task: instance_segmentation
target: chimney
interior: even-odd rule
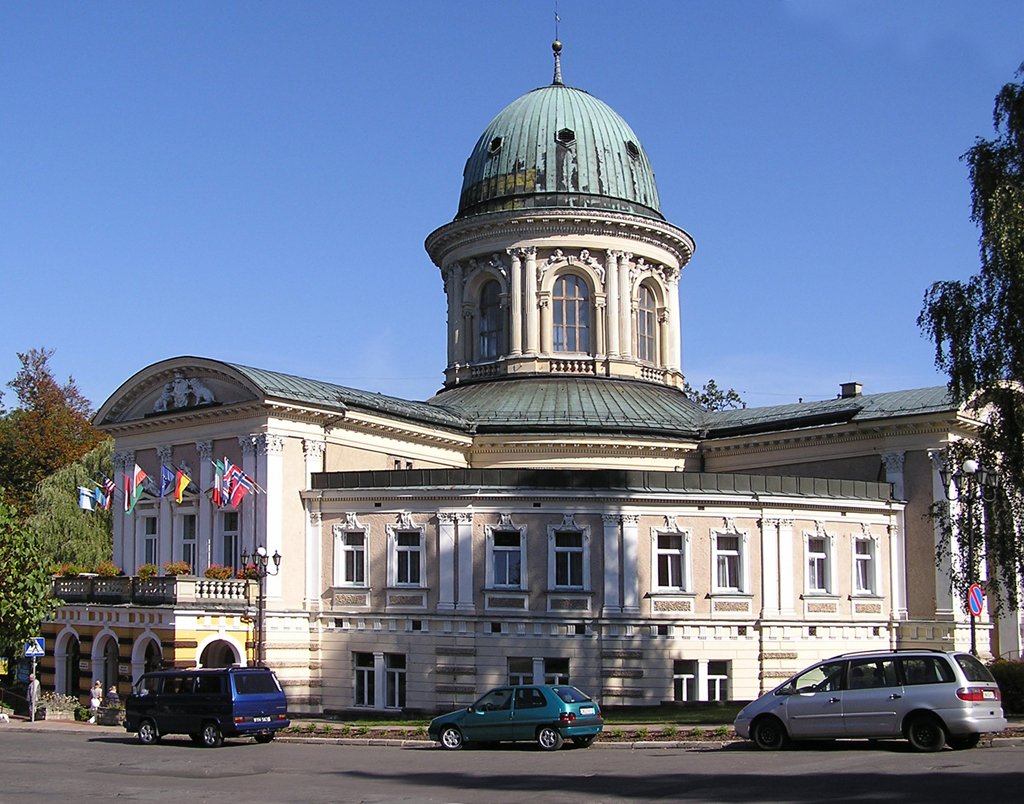
[[[858,397],[862,395],[863,385],[858,382],[848,382],[846,383],[842,383],[840,387],[841,389],[840,398],[844,399]]]

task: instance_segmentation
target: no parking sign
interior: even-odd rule
[[[978,583],[970,585],[968,599],[970,611],[973,617],[980,617],[984,607],[984,596],[982,588]]]

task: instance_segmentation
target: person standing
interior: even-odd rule
[[[26,694],[29,710],[29,716],[30,722],[34,722],[40,696],[40,683],[36,678],[34,674],[30,674],[28,678],[28,684]]]
[[[91,716],[88,722],[94,724],[100,707],[102,703],[104,695],[103,686],[100,680],[96,680],[91,690],[90,706]]]

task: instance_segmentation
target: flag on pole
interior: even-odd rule
[[[188,486],[191,484],[191,478],[180,469],[176,471],[174,487],[175,502],[180,505],[183,501],[183,495]]]
[[[78,486],[79,506],[82,510],[94,511],[95,509],[94,505],[95,501],[94,495],[92,491],[82,486]]]
[[[102,487],[96,484],[93,494],[95,501],[95,510],[99,510],[101,509],[106,510],[109,506],[109,501]]]
[[[242,470],[238,466],[233,464],[225,457],[224,462],[223,496],[225,504],[230,504],[234,495],[234,491],[239,479],[243,474]]]
[[[145,488],[144,484],[149,476],[135,463],[133,475],[125,474],[125,511],[131,513],[144,492]]]
[[[103,475],[103,488],[105,500],[103,508],[109,511],[116,489],[116,485],[113,480]]]
[[[161,478],[159,495],[162,499],[175,488],[175,474],[168,466],[161,464]]]
[[[224,478],[224,467],[222,463],[218,461],[212,461],[214,468],[214,478],[213,485],[210,491],[212,492],[212,500],[213,504],[218,506],[222,505],[222,489]]]
[[[243,472],[239,472],[233,487],[230,502],[232,508],[237,508],[243,497],[248,493],[255,493],[255,482],[247,475]]]

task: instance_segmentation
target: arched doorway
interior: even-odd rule
[[[103,687],[104,691],[117,684],[118,678],[119,651],[116,636],[108,635],[93,651],[93,680],[99,680]]]
[[[81,660],[80,643],[76,635],[70,634],[62,641],[62,648],[58,648],[55,655],[56,672],[55,677],[55,689],[57,693],[78,697],[80,693],[81,675],[80,664]]]
[[[214,668],[229,667],[240,664],[240,659],[233,645],[228,642],[218,640],[207,645],[202,652],[199,663],[200,667]]]
[[[147,645],[145,650],[144,665],[143,672],[150,672],[160,670],[163,666],[163,661],[161,648],[155,640],[151,640]]]

